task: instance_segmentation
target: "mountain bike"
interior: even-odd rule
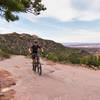
[[[38,72],[39,75],[42,75],[42,66],[40,62],[40,58],[39,60],[38,55],[37,53],[32,55],[35,56],[33,68],[33,71]]]

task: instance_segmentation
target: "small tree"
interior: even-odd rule
[[[58,60],[57,56],[53,53],[49,53],[47,57],[48,59],[54,61],[58,61]]]
[[[90,55],[86,56],[85,55],[82,59],[81,57],[81,64],[85,64],[89,66],[94,65],[92,66],[98,67],[99,65],[99,61],[98,63],[99,60],[96,56]]]
[[[80,64],[80,60],[79,56],[75,53],[71,53],[68,57],[69,62],[73,63],[74,64]]]
[[[40,14],[40,10],[41,11],[47,10],[46,9],[42,3],[41,4],[41,0],[0,0],[0,16],[3,17],[8,21],[14,21],[19,19],[19,17],[15,14],[22,12],[27,13],[27,12],[31,13],[35,15],[39,15]]]
[[[100,56],[98,56],[98,63],[100,67]]]

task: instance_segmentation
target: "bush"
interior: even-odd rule
[[[58,61],[62,62],[60,61],[66,61],[67,57],[67,56],[62,54],[58,54],[57,57],[58,57]]]
[[[54,61],[58,61],[58,59],[56,55],[52,53],[49,53],[47,57],[47,59]]]
[[[80,57],[75,53],[71,53],[68,57],[69,62],[70,62],[74,64],[80,64]]]
[[[89,66],[94,65],[92,66],[99,67],[100,66],[100,62],[99,57],[91,55],[87,55],[89,56],[84,56],[82,59],[81,57],[80,64],[84,64]]]
[[[6,58],[10,58],[10,54],[3,52],[0,48],[0,57]]]

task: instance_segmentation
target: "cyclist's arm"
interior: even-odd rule
[[[42,54],[44,52],[43,48],[41,48]]]
[[[39,48],[43,54],[44,50],[43,49],[40,45]]]

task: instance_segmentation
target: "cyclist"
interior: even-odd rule
[[[32,47],[28,49],[30,50],[29,51],[32,55],[32,65],[34,65],[34,61],[37,54],[38,58],[39,59],[40,59],[40,55],[38,51],[39,51],[40,48],[42,52],[43,54],[43,48],[41,48],[42,47],[38,44],[38,40],[34,40],[34,43]]]

